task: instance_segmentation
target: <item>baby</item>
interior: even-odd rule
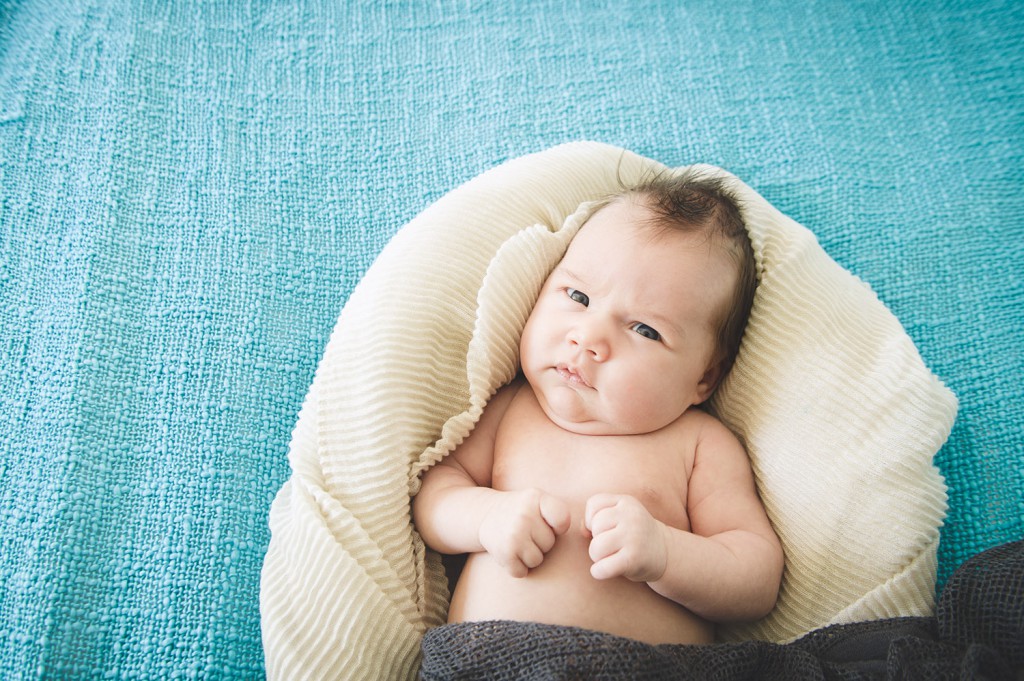
[[[736,203],[718,181],[692,174],[665,174],[604,202],[587,220],[543,286],[524,329],[520,345],[521,375],[493,396],[472,433],[458,448],[426,473],[413,509],[416,526],[429,547],[446,554],[470,553],[452,597],[449,622],[507,619],[586,627],[651,643],[701,643],[713,641],[713,622],[755,619],[768,613],[776,602],[783,565],[783,551],[760,502],[745,449],[727,427],[697,406],[707,400],[731,366],[745,326],[756,286],[752,251]]]

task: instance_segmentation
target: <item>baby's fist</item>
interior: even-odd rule
[[[482,520],[479,532],[480,543],[491,556],[514,577],[525,577],[531,569],[538,567],[542,562],[546,553],[554,546],[557,536],[565,533],[570,526],[571,516],[568,506],[560,499],[537,489],[500,492]]]
[[[589,554],[594,563],[591,567],[591,574],[596,579],[608,579],[621,576],[636,582],[655,582],[664,575],[667,567],[667,551],[664,525],[650,514],[640,501],[630,495],[598,494],[589,499],[586,507],[585,526],[592,536]]]

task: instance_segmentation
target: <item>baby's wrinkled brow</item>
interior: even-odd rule
[[[555,271],[561,275],[565,276],[578,282],[584,282],[584,279],[574,272],[563,265],[560,265],[556,267]]]

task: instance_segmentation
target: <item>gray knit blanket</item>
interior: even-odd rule
[[[585,629],[524,622],[499,621],[452,624],[433,629],[424,636],[421,678],[427,681],[458,679],[510,680],[515,679],[621,679],[780,680],[843,680],[910,679],[915,680],[976,679],[1004,680],[1024,679],[1024,542],[1016,542],[985,551],[963,564],[946,584],[933,617],[898,618],[826,627],[785,645],[758,641],[709,645],[652,645]]]

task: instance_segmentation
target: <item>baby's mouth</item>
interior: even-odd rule
[[[593,388],[585,376],[578,370],[564,364],[555,365],[555,370],[562,380],[571,385]]]

